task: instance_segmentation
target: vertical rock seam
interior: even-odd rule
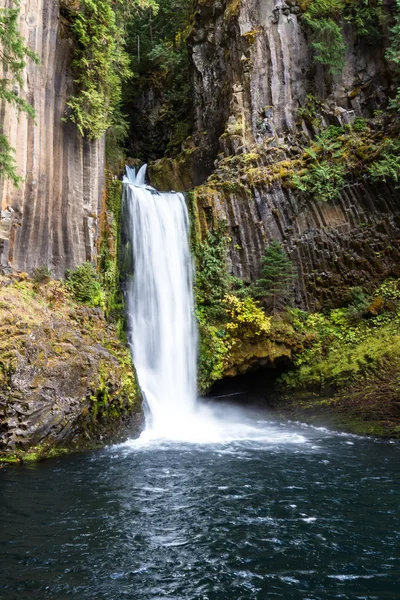
[[[0,182],[1,199],[0,236],[0,265],[28,272],[41,265],[48,265],[56,276],[62,276],[67,269],[94,258],[97,233],[97,220],[103,186],[104,156],[104,140],[91,142],[81,137],[74,124],[62,120],[65,115],[67,99],[74,93],[74,81],[70,66],[74,45],[67,28],[60,14],[59,0],[27,0],[21,3],[20,30],[30,48],[39,54],[40,64],[36,65],[29,61],[23,75],[24,82],[23,89],[18,91],[36,109],[36,123],[24,114],[18,115],[13,107],[0,106],[0,118],[5,134],[16,151],[18,174],[24,179],[18,190],[9,182]],[[8,0],[0,0],[0,5],[7,6]]]

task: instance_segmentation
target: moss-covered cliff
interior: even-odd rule
[[[74,300],[69,287],[65,283],[36,276],[36,280],[29,279],[25,274],[0,278],[0,460],[34,460],[59,453],[96,447],[123,439],[138,432],[141,424],[141,397],[132,365],[129,351],[118,338],[114,327],[106,321],[102,309],[89,307]]]

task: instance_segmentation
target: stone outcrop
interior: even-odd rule
[[[194,29],[189,43],[194,74],[195,110],[195,130],[207,132],[202,142],[208,146],[210,173],[217,153],[222,150],[227,154],[236,153],[253,143],[261,143],[272,137],[284,139],[302,129],[307,133],[307,124],[299,122],[298,109],[306,104],[308,94],[314,94],[325,107],[327,123],[338,124],[351,122],[355,115],[372,116],[374,110],[385,108],[387,103],[387,89],[390,79],[387,63],[384,58],[385,48],[381,41],[374,45],[356,40],[351,26],[345,26],[346,59],[342,75],[333,77],[324,66],[314,61],[299,4],[288,0],[198,0]],[[229,134],[234,129],[235,139],[232,144]]]
[[[105,320],[101,310],[77,305],[71,298],[63,283],[55,281],[38,285],[22,276],[12,278],[0,277],[0,460],[33,460],[65,452],[101,446],[107,443],[120,441],[138,433],[142,422],[141,396],[132,366],[129,351],[118,339],[114,330]]]
[[[311,309],[340,305],[350,288],[358,285],[372,289],[386,277],[400,277],[400,216],[399,191],[388,184],[372,185],[364,180],[346,187],[338,199],[329,203],[308,201],[293,189],[277,186],[273,189],[263,188],[237,190],[233,192],[220,192],[204,186],[196,192],[200,228],[203,235],[222,221],[227,222],[229,239],[228,254],[231,273],[250,282],[259,275],[260,259],[268,242],[276,239],[282,242],[297,269],[296,288],[297,303],[304,308]]]
[[[23,74],[24,84],[19,92],[36,110],[36,123],[6,106],[1,107],[0,120],[11,145],[15,147],[18,173],[23,179],[19,190],[7,182],[0,182],[1,205],[0,228],[0,265],[10,265],[18,270],[29,271],[38,266],[48,265],[57,276],[62,276],[66,270],[95,257],[95,242],[97,235],[97,219],[103,186],[104,141],[91,142],[81,137],[74,124],[62,121],[66,114],[66,101],[74,91],[73,75],[70,66],[74,46],[67,25],[60,17],[60,0],[26,0],[21,3],[20,30],[30,48],[36,51],[40,58],[39,66],[29,62]],[[0,0],[0,6],[8,6],[7,0]]]
[[[203,187],[196,191],[199,225],[203,235],[222,220],[226,222],[230,241],[228,251],[232,275],[253,281],[259,275],[260,261],[267,243],[274,239],[280,240],[295,264],[298,276],[295,293],[298,305],[311,310],[340,304],[349,288],[358,285],[371,288],[389,276],[398,276],[400,255],[400,221],[399,190],[388,184],[373,185],[365,178],[354,178],[335,201],[317,202],[278,177],[268,182],[270,166],[275,162],[290,159],[309,144],[310,136],[318,132],[298,109],[306,107],[309,94],[318,100],[320,124],[341,126],[352,123],[356,117],[372,117],[375,110],[385,109],[390,85],[390,74],[382,39],[374,45],[355,38],[352,26],[345,26],[346,59],[343,74],[333,77],[325,67],[313,59],[299,4],[277,0],[197,0],[196,24],[189,41],[194,73],[196,129],[201,133],[202,156],[208,156],[207,171],[213,174]],[[260,155],[258,170],[266,174],[255,182],[244,174],[243,165]],[[221,166],[225,165],[225,173],[221,178]]]

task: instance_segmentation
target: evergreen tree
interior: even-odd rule
[[[292,263],[285,253],[280,243],[275,240],[270,243],[266,248],[264,257],[262,258],[261,277],[256,281],[252,291],[254,296],[260,299],[263,305],[270,311],[275,314],[283,309],[285,304],[289,299],[291,295],[291,285],[295,276],[295,272]]]
[[[13,0],[14,7],[0,8],[0,59],[2,63],[2,76],[0,80],[0,101],[12,104],[19,112],[25,112],[28,116],[33,117],[35,113],[33,107],[24,100],[18,93],[23,84],[22,73],[26,65],[26,59],[30,58],[37,63],[39,59],[36,53],[31,50],[25,45],[25,41],[19,32],[18,24],[20,9],[19,0]],[[10,178],[17,186],[20,180],[17,175],[14,157],[14,151],[0,126],[0,179]]]

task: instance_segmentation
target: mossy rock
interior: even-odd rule
[[[66,285],[57,281],[51,281],[38,287],[29,279],[9,285],[8,278],[0,277],[0,345],[1,349],[0,374],[0,461],[36,460],[62,453],[96,447],[125,439],[138,433],[142,422],[141,396],[129,351],[118,338],[114,327],[108,323],[100,309],[81,306],[74,301]]]

